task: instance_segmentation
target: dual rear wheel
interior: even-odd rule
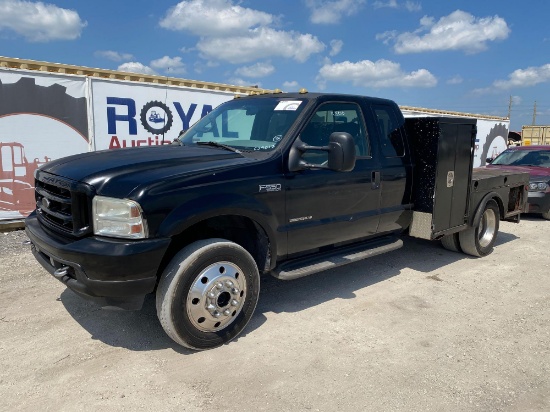
[[[486,203],[485,208],[478,223],[473,226],[470,226],[466,229],[460,232],[448,235],[441,239],[442,244],[446,249],[457,252],[461,251],[467,254],[478,257],[486,256],[491,253],[498,233],[500,218],[500,213],[498,205],[493,199]]]

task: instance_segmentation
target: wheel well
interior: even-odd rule
[[[216,238],[222,238],[238,244],[248,251],[254,259],[259,269],[260,273],[269,271],[270,267],[270,244],[268,236],[262,227],[257,223],[249,218],[241,216],[228,215],[210,218],[197,223],[179,234],[173,237],[169,247],[163,258],[157,274],[160,276],[174,255],[184,247],[196,241],[205,239]]]
[[[500,218],[501,220],[504,219],[505,213],[506,211],[502,200],[499,196],[495,196],[488,200],[492,200],[495,201],[499,209]]]

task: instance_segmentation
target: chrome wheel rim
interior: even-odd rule
[[[246,279],[241,269],[233,263],[225,261],[215,263],[202,270],[193,283],[189,291],[186,302],[187,315],[193,326],[204,332],[216,332],[230,325],[236,318],[241,311],[246,298]]]
[[[489,208],[484,213],[481,220],[478,233],[478,241],[480,246],[484,248],[488,246],[492,241],[495,235],[496,231],[496,224],[497,218],[494,210]]]

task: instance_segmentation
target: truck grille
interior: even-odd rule
[[[37,216],[43,225],[56,232],[74,237],[80,237],[90,233],[92,229],[90,223],[91,199],[91,191],[87,185],[50,175],[42,172],[38,174],[35,184],[35,193],[37,210]]]

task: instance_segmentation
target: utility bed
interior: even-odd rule
[[[529,175],[525,173],[507,173],[483,169],[473,169],[473,150],[476,133],[476,119],[464,118],[431,117],[406,119],[406,125],[412,150],[415,155],[415,166],[413,176],[413,217],[410,229],[411,236],[432,240],[461,231],[473,223],[477,211],[485,198],[497,198],[503,212],[501,218],[505,220],[518,221],[526,203],[525,188],[529,181]]]

